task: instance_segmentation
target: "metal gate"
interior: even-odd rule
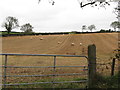
[[[58,82],[54,80],[54,77],[60,76],[64,76],[79,75],[88,75],[88,73],[85,74],[81,73],[71,73],[55,74],[56,73],[45,75],[7,75],[7,69],[10,68],[53,68],[53,72],[56,72],[56,68],[60,67],[59,68],[65,67],[63,68],[67,67],[71,68],[72,67],[80,67],[84,68],[82,69],[83,71],[88,70],[88,65],[84,66],[85,65],[77,66],[56,66],[57,57],[76,57],[81,58],[81,57],[86,59],[88,62],[88,58],[87,56],[75,55],[56,55],[40,54],[0,54],[4,58],[3,62],[4,60],[4,65],[0,66],[3,70],[4,71],[2,76],[1,74],[0,77],[2,77],[3,81],[2,80],[2,84],[0,84],[0,86],[4,86],[2,87],[6,88],[6,86],[23,85],[27,85],[38,84],[43,84],[43,83],[45,84],[50,83],[54,84],[59,83],[87,83],[88,81],[88,77],[86,80],[72,81],[62,81]],[[53,66],[10,66],[7,64],[9,59],[7,58],[10,56],[42,56],[49,57],[47,56],[52,57],[53,57]],[[49,76],[53,76],[53,81],[51,82],[40,82],[24,83],[5,83],[7,82],[6,78],[9,77],[22,77],[20,78],[25,77],[47,77]]]

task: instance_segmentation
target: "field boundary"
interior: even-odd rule
[[[120,31],[116,32],[112,31],[114,32],[55,32],[51,33],[53,32],[49,33],[45,32],[47,33],[26,33],[20,32],[22,33],[18,32],[12,32],[9,34],[8,35],[6,31],[6,33],[2,32],[1,31],[0,37],[4,37],[15,36],[27,36],[31,35],[29,36],[40,35],[63,35],[76,34],[93,34],[102,33],[100,34],[105,33],[120,33],[118,32]]]

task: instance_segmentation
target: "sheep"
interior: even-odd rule
[[[72,43],[71,42],[71,46],[74,46],[76,44]]]
[[[58,42],[59,45],[61,42]]]
[[[40,40],[43,40],[43,38],[40,38]]]
[[[80,43],[80,46],[82,46],[82,43]]]

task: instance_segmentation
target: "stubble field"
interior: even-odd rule
[[[118,34],[116,33],[95,33],[93,34],[80,34],[60,35],[47,35],[31,36],[3,37],[2,40],[2,53],[11,53],[30,54],[51,54],[70,55],[83,55],[87,56],[87,49],[88,45],[93,44],[95,44],[97,49],[97,63],[106,64],[104,65],[97,65],[97,71],[102,74],[106,75],[110,75],[111,65],[112,60],[110,59],[113,54],[113,51],[118,48]],[[39,75],[56,74],[75,73],[86,73],[86,71],[80,70],[85,68],[70,68],[64,67],[66,68],[56,68],[56,71],[54,72],[53,68],[9,68],[7,69],[7,73],[10,75]],[[47,57],[39,56],[41,57],[35,56],[9,56],[8,59],[8,66],[53,66],[53,57]],[[57,57],[56,60],[56,66],[87,66],[87,61],[85,58],[71,57]],[[21,78],[19,77],[8,77],[7,80],[8,83],[25,82],[41,81],[48,80],[52,81],[53,79],[53,77],[34,77],[30,78],[26,77]],[[82,78],[87,78],[87,76],[82,76],[78,75],[80,76],[60,76],[55,78],[56,81],[60,81],[66,79],[69,81],[70,80]],[[2,62],[4,65],[4,55],[2,58]],[[115,67],[117,71],[117,61]]]

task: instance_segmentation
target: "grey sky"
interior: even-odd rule
[[[97,28],[97,30],[104,29],[109,29],[110,27],[110,23],[117,20],[117,19],[114,13],[113,12],[113,8],[118,5],[114,3],[111,3],[111,6],[106,6],[106,10],[105,8],[100,8],[96,7],[92,8],[93,7],[88,6],[82,9],[80,7],[78,0],[53,0],[55,1],[55,5],[53,6],[47,1],[49,0],[41,0],[41,1],[38,5],[38,0],[0,0],[0,13],[1,11],[0,18],[0,24],[2,24],[6,17],[11,16],[15,17],[19,20],[19,24],[22,25],[28,23],[29,23],[34,27],[34,31],[39,32],[55,32],[74,31],[81,31],[81,29],[82,25],[86,25],[88,26],[92,24],[94,24]],[[5,29],[0,27],[0,30],[5,30]],[[17,31],[20,31],[18,27]]]

